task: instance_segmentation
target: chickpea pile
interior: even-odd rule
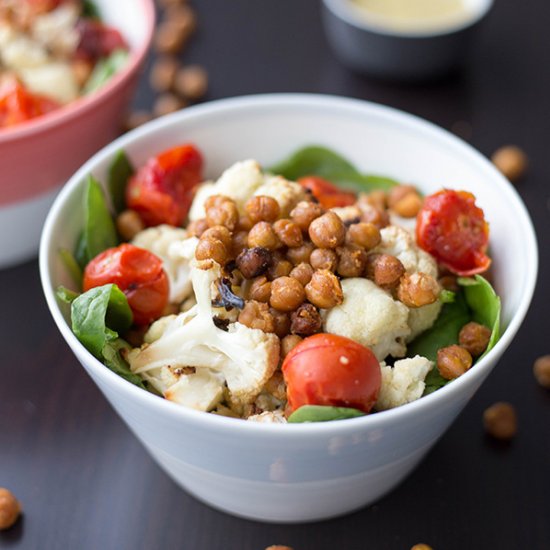
[[[367,277],[410,307],[418,307],[435,302],[439,293],[439,285],[434,279],[422,273],[408,275],[400,261],[394,256],[372,252],[381,242],[380,229],[390,222],[386,207],[390,198],[402,213],[412,218],[421,206],[418,195],[411,187],[403,186],[399,193],[386,197],[385,193],[376,192],[359,198],[357,206],[362,215],[346,222],[332,210],[325,211],[316,201],[301,201],[291,211],[288,217],[282,217],[279,202],[270,196],[255,196],[249,199],[241,214],[234,200],[222,195],[210,196],[205,203],[205,217],[191,223],[188,228],[190,234],[200,238],[195,253],[197,260],[213,259],[223,267],[232,283],[232,292],[244,298],[245,303],[238,316],[239,322],[249,327],[275,334],[284,341],[282,347],[284,354],[294,347],[301,339],[321,331],[322,321],[320,310],[332,308],[342,303],[344,298],[340,282],[342,278]]]

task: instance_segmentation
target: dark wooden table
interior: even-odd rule
[[[36,261],[0,272],[0,329],[2,353],[0,364],[0,486],[8,486],[22,502],[26,514],[12,530],[0,534],[0,548],[80,550],[115,549],[260,550],[273,543],[288,544],[298,550],[406,550],[422,540],[438,550],[489,549],[550,549],[550,393],[538,387],[532,375],[533,359],[550,351],[548,305],[550,301],[548,236],[550,231],[550,61],[549,4],[544,0],[521,2],[497,1],[465,72],[437,83],[409,85],[383,83],[352,74],[339,65],[326,45],[320,23],[318,0],[199,1],[200,30],[183,59],[203,63],[211,73],[210,99],[261,92],[294,91],[337,94],[372,100],[410,111],[460,133],[486,155],[504,143],[516,143],[527,150],[532,164],[528,177],[517,186],[536,223],[541,252],[539,283],[533,305],[517,337],[490,378],[424,462],[402,486],[375,505],[341,519],[315,524],[289,526],[253,523],[216,512],[184,493],[158,468],[112,410],[78,364],[53,324],[42,296]],[[510,445],[496,445],[485,437],[480,419],[485,408],[499,399],[513,402],[519,414],[519,435]],[[144,77],[136,102],[141,107],[150,105],[152,94]]]

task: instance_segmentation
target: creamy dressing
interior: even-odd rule
[[[469,20],[473,14],[468,0],[350,0],[357,9],[358,14],[364,19],[391,30],[406,32],[411,31],[434,31],[459,25]]]

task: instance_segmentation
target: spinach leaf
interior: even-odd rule
[[[94,355],[98,358],[102,358],[103,349],[107,343],[115,340],[118,336],[118,331],[125,331],[132,325],[133,316],[125,295],[114,283],[90,289],[73,300],[71,306],[71,312],[72,330],[82,344]]]
[[[80,263],[85,265],[92,259],[100,253],[107,249],[118,245],[118,238],[114,222],[107,206],[104,194],[100,185],[91,174],[88,178],[84,199],[84,230],[81,238],[82,240],[77,246],[77,257]]]
[[[373,175],[364,175],[358,172],[355,167],[344,158],[335,152],[320,146],[308,146],[297,151],[287,159],[270,168],[269,171],[275,174],[279,174],[290,180],[295,180],[308,175],[316,175],[327,179],[335,184],[344,188],[358,192],[366,192],[376,189],[388,189],[398,183],[389,178]]]
[[[411,357],[418,355],[426,357],[432,361],[436,361],[437,355],[437,351],[441,348],[458,343],[458,335],[462,327],[472,319],[471,314],[462,291],[456,294],[454,302],[446,303],[443,305],[440,313],[433,326],[413,340],[408,347],[407,355]]]
[[[72,278],[77,287],[80,288],[82,283],[83,273],[82,269],[75,257],[69,250],[63,248],[59,250],[59,254],[62,261]]]
[[[63,286],[59,286],[56,290],[56,295],[58,299],[65,303],[70,304],[77,298],[80,294],[69,289]]]
[[[83,0],[82,5],[82,17],[94,19],[100,19],[100,14],[98,9],[94,3],[90,0]]]
[[[500,328],[501,300],[489,282],[479,274],[472,278],[459,278],[458,282],[464,289],[465,298],[468,305],[472,312],[472,318],[474,321],[484,325],[491,329],[491,337],[487,348],[480,358],[485,356],[495,345],[498,341],[500,337]]]
[[[90,76],[84,86],[83,90],[83,94],[89,94],[95,92],[111,79],[127,62],[129,54],[126,50],[121,49],[117,49],[107,56],[99,60],[96,64]]]
[[[131,349],[130,345],[121,338],[118,338],[113,341],[107,343],[102,349],[103,362],[107,367],[115,373],[133,384],[142,388],[142,389],[146,389],[142,379],[131,371],[128,364],[121,354],[121,350],[129,350]]]
[[[112,203],[116,212],[119,213],[126,208],[126,203],[125,194],[128,181],[135,171],[125,152],[121,149],[115,156],[108,170],[108,187],[111,197]]]
[[[356,417],[363,416],[366,414],[359,410],[352,408],[326,406],[312,405],[304,405],[292,413],[288,418],[288,422],[292,423],[315,422],[321,422],[335,420],[339,420]]]

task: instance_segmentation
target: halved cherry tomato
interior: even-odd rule
[[[168,301],[169,283],[161,261],[157,256],[146,250],[130,244],[123,244],[117,247],[108,249],[101,253],[89,262],[84,271],[83,290],[86,291],[92,288],[112,283],[117,285],[125,294],[134,316],[134,324],[139,325],[145,325],[160,317]]]
[[[489,238],[489,227],[485,220],[483,211],[475,205],[475,195],[465,191],[442,190],[426,198],[417,218],[416,235],[419,246],[431,254],[442,264],[454,273],[463,276],[469,276],[486,271],[490,265],[491,260],[486,254]]]
[[[128,45],[120,32],[116,29],[108,26],[97,20],[87,18],[83,18],[78,21],[76,28],[80,38],[75,55],[76,58],[94,62],[103,57],[107,56],[117,49],[128,49]]]
[[[316,176],[304,176],[297,181],[305,188],[311,191],[313,195],[319,202],[323,208],[327,209],[335,207],[342,207],[352,205],[358,200],[354,193],[345,191],[326,179]]]
[[[282,369],[287,388],[287,393],[289,408],[293,411],[304,405],[323,405],[355,408],[368,413],[376,402],[381,384],[381,373],[378,361],[370,349],[350,339],[333,334],[323,333],[307,338],[295,347],[285,358]]]
[[[60,107],[60,104],[50,99],[40,95],[31,93],[15,78],[11,78],[4,81],[0,89],[0,127],[9,127],[42,115],[50,112]]]
[[[127,188],[126,195],[127,206],[138,212],[144,223],[149,226],[155,226],[160,224],[181,225],[188,213],[196,187],[202,180],[202,155],[193,145],[187,144],[170,149],[151,159],[131,179]]]

